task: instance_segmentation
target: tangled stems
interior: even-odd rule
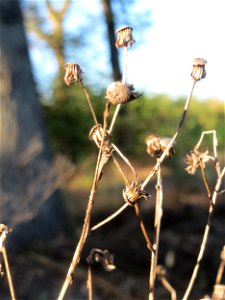
[[[225,174],[225,167],[224,167],[218,176],[214,191],[212,195],[212,198],[210,202],[208,216],[207,222],[204,233],[197,260],[190,280],[188,286],[182,299],[183,300],[187,300],[193,287],[194,283],[196,279],[199,268],[205,251],[211,225],[212,216],[213,216],[214,207],[215,207],[218,194],[222,181],[223,178]]]
[[[64,297],[68,288],[69,284],[71,284],[74,278],[74,273],[77,266],[79,262],[81,254],[87,238],[89,231],[90,224],[92,211],[95,199],[95,197],[98,185],[101,175],[104,164],[101,164],[102,159],[104,154],[103,154],[102,150],[104,142],[104,135],[106,130],[108,113],[108,107],[106,104],[106,107],[104,117],[104,121],[103,134],[97,160],[93,182],[88,202],[85,217],[81,234],[76,248],[69,268],[63,285],[60,292],[58,299],[58,300],[62,300]]]

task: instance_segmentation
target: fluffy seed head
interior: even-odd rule
[[[106,93],[106,98],[110,103],[115,105],[119,104],[123,104],[129,102],[138,98],[141,94],[135,91],[133,85],[124,84],[121,82],[112,82],[108,87]]]
[[[168,145],[171,141],[171,138],[165,137],[160,137],[156,135],[153,134],[153,135],[148,136],[145,141],[147,145],[147,146],[146,150],[149,155],[153,157],[160,157],[163,152],[164,152]],[[168,151],[167,156],[168,158],[172,158],[172,157],[175,153],[175,147],[176,143],[174,141],[173,143]]]
[[[202,162],[203,167],[205,167],[205,163],[209,161],[208,150],[207,150],[204,152],[200,152],[200,151],[196,149],[192,151],[191,150],[190,154],[186,155],[185,162],[188,166],[185,169],[189,174],[194,175],[199,167],[201,162]]]

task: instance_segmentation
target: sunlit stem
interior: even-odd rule
[[[12,278],[9,265],[6,249],[4,246],[3,246],[1,250],[3,257],[5,267],[7,276],[11,298],[12,300],[16,300],[15,293],[13,285]]]
[[[154,237],[153,250],[151,253],[151,263],[149,279],[149,300],[154,300],[155,281],[156,277],[156,271],[158,258],[159,242],[160,232],[161,226],[161,222],[163,211],[162,205],[163,203],[162,179],[161,172],[161,168],[159,168],[157,175],[156,196],[155,218],[154,227],[155,228]]]
[[[209,207],[208,218],[203,237],[196,263],[190,280],[188,286],[182,299],[182,300],[186,300],[188,299],[196,279],[200,266],[206,247],[210,230],[212,217],[218,194],[222,181],[223,178],[225,174],[225,167],[224,167],[218,177],[216,184]]]
[[[125,47],[124,50],[124,63],[122,79],[122,83],[125,84],[126,82],[127,65],[128,51],[128,47]],[[121,107],[121,104],[118,104],[116,107],[111,123],[109,130],[108,130],[110,134],[112,133],[115,123]]]
[[[188,108],[192,95],[196,82],[195,80],[194,80],[189,94],[185,103],[184,109],[179,122],[177,126],[176,131],[173,137],[170,141],[166,148],[160,157],[157,161],[156,165],[153,168],[145,180],[142,184],[141,189],[144,189],[145,187],[151,179],[157,172],[161,164],[164,160],[168,154],[170,149],[174,143],[183,125],[184,121],[185,120]]]

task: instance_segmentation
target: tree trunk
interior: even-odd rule
[[[109,45],[110,51],[110,56],[112,68],[113,76],[114,81],[118,81],[121,80],[122,77],[120,68],[119,63],[118,52],[116,47],[115,46],[115,30],[114,17],[112,9],[110,0],[102,0],[102,4],[107,28]]]
[[[57,177],[52,165],[48,148],[42,116],[41,108],[36,91],[31,69],[21,11],[18,0],[9,0],[5,1],[0,1],[0,21],[1,55],[0,91],[1,101],[1,144],[0,152],[1,174],[1,183],[0,222],[14,229],[10,240],[14,246],[23,246],[30,243],[35,238],[49,238],[60,229],[62,222],[62,215],[61,204],[57,190]]]

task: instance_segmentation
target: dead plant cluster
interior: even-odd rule
[[[83,72],[78,64],[70,63],[65,66],[65,74],[64,81],[69,86],[80,84],[92,114],[94,125],[89,134],[89,138],[96,144],[98,151],[96,166],[81,233],[64,282],[59,293],[58,300],[64,299],[69,286],[76,281],[76,269],[89,234],[93,231],[111,221],[129,206],[134,208],[149,254],[149,287],[148,300],[155,300],[155,282],[157,277],[168,292],[172,300],[177,299],[176,291],[167,279],[165,267],[158,264],[158,257],[161,222],[163,215],[163,181],[161,169],[165,160],[173,157],[175,153],[176,139],[184,124],[194,88],[197,82],[206,77],[205,66],[207,62],[201,58],[193,59],[193,69],[191,73],[192,83],[191,88],[173,136],[169,137],[161,137],[151,133],[146,139],[147,153],[156,160],[144,182],[140,182],[135,169],[129,160],[113,142],[113,130],[122,105],[127,105],[142,95],[135,91],[134,85],[126,83],[127,63],[127,58],[130,50],[135,41],[132,35],[133,29],[127,25],[116,31],[117,37],[115,44],[117,48],[123,49],[124,53],[123,58],[124,62],[123,75],[121,81],[111,83],[106,90],[106,100],[102,124],[98,121],[86,86],[83,79]],[[212,218],[218,195],[223,192],[221,188],[222,181],[225,174],[225,167],[221,168],[217,153],[217,139],[215,130],[204,132],[191,152],[187,155],[185,161],[187,165],[186,171],[193,176],[198,168],[201,171],[209,202],[208,217],[198,254],[191,278],[187,282],[187,287],[182,298],[184,300],[190,299],[190,295],[196,279],[207,244]],[[117,211],[98,224],[91,224],[93,206],[96,200],[96,193],[105,168],[109,160],[113,161],[124,183],[124,187],[121,192],[124,202]],[[114,264],[114,255],[108,250],[93,248],[87,258],[87,267],[88,271],[87,284],[89,300],[93,299],[92,280],[93,274],[92,265],[100,262],[106,271],[113,271],[117,268]],[[150,199],[155,202],[154,231],[150,232],[146,227],[141,216],[140,202],[150,197],[145,189],[153,177],[157,177],[156,192],[156,199]],[[1,224],[0,231],[0,250],[4,259],[4,263],[12,299],[16,299],[6,253],[5,242],[8,231],[7,226]],[[209,298],[205,297],[204,299],[225,299],[225,284],[220,283],[224,269],[225,261],[224,247],[221,254],[221,261],[212,294]],[[209,161],[213,161],[213,165],[217,174],[217,178],[214,189],[210,190],[205,170]],[[213,135],[213,153],[201,149],[205,135]],[[124,163],[130,174],[124,171]],[[0,273],[3,277],[2,267]]]

